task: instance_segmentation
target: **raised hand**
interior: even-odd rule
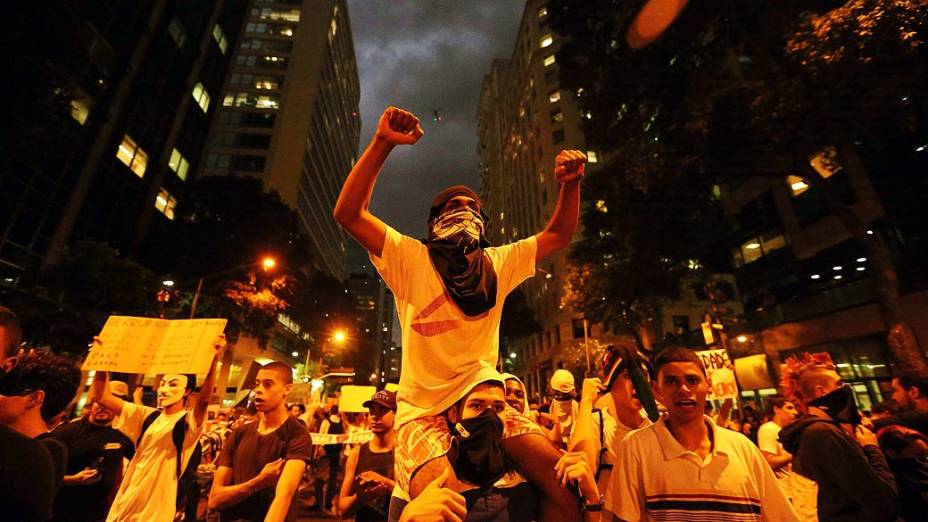
[[[410,112],[391,106],[386,109],[379,120],[376,133],[376,137],[394,145],[411,145],[416,143],[424,134],[418,118]]]
[[[605,386],[599,378],[585,378],[582,385],[581,402],[586,401],[593,402],[598,398],[601,393],[605,391]]]
[[[587,159],[585,154],[577,150],[563,150],[557,156],[555,160],[555,172],[556,178],[559,183],[570,183],[578,180],[583,176]]]

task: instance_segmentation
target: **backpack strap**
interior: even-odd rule
[[[136,442],[136,451],[139,447],[142,439],[144,435],[147,430],[161,413],[160,409],[152,412],[144,419],[140,433]]]
[[[186,413],[180,420],[176,422],[172,430],[172,440],[177,454],[176,463],[176,477],[180,479],[182,472],[182,466],[183,446],[188,426]]]
[[[595,479],[598,481],[602,471],[613,469],[613,465],[605,462],[605,454],[608,450],[605,444],[604,433],[604,417],[601,409],[596,409],[592,412],[599,416],[599,435],[600,449],[598,457],[598,463],[595,475]]]

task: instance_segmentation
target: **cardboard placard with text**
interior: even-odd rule
[[[735,376],[734,367],[725,349],[713,349],[709,350],[697,351],[696,353],[702,361],[708,376],[711,381],[711,386],[706,400],[719,400],[731,398],[737,399],[739,395],[739,391]]]
[[[110,316],[99,335],[102,344],[93,346],[81,369],[144,374],[163,374],[204,373],[208,371],[215,352],[215,340],[224,331],[227,321],[223,319],[200,319],[172,320],[142,317],[120,316]]]
[[[339,399],[339,412],[369,412],[362,404],[371,398],[377,392],[376,387],[372,386],[345,385],[341,387],[341,395]]]

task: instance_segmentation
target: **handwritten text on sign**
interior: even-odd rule
[[[99,335],[102,343],[94,346],[81,369],[145,374],[150,373],[204,373],[208,370],[215,352],[215,340],[223,331],[227,321],[223,319],[170,320],[144,317],[110,316]]]
[[[724,349],[714,349],[696,352],[702,361],[711,382],[711,387],[707,396],[708,400],[717,400],[738,397],[738,389],[734,371],[734,367],[727,353]]]

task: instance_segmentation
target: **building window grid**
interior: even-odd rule
[[[169,168],[175,172],[180,179],[186,181],[189,168],[189,163],[177,149],[173,147],[171,156],[168,163]]]
[[[220,50],[224,54],[226,54],[228,48],[229,42],[227,37],[220,25],[216,24],[213,30],[212,35]]]
[[[155,208],[163,214],[168,220],[174,220],[174,210],[177,204],[177,200],[164,188],[161,188],[158,195],[156,197],[155,204]]]
[[[201,82],[198,82],[194,87],[192,91],[192,95],[194,99],[203,112],[207,114],[208,110],[210,101],[210,96]]]
[[[126,133],[117,149],[116,156],[119,160],[132,170],[138,177],[143,178],[146,169],[148,154]]]

